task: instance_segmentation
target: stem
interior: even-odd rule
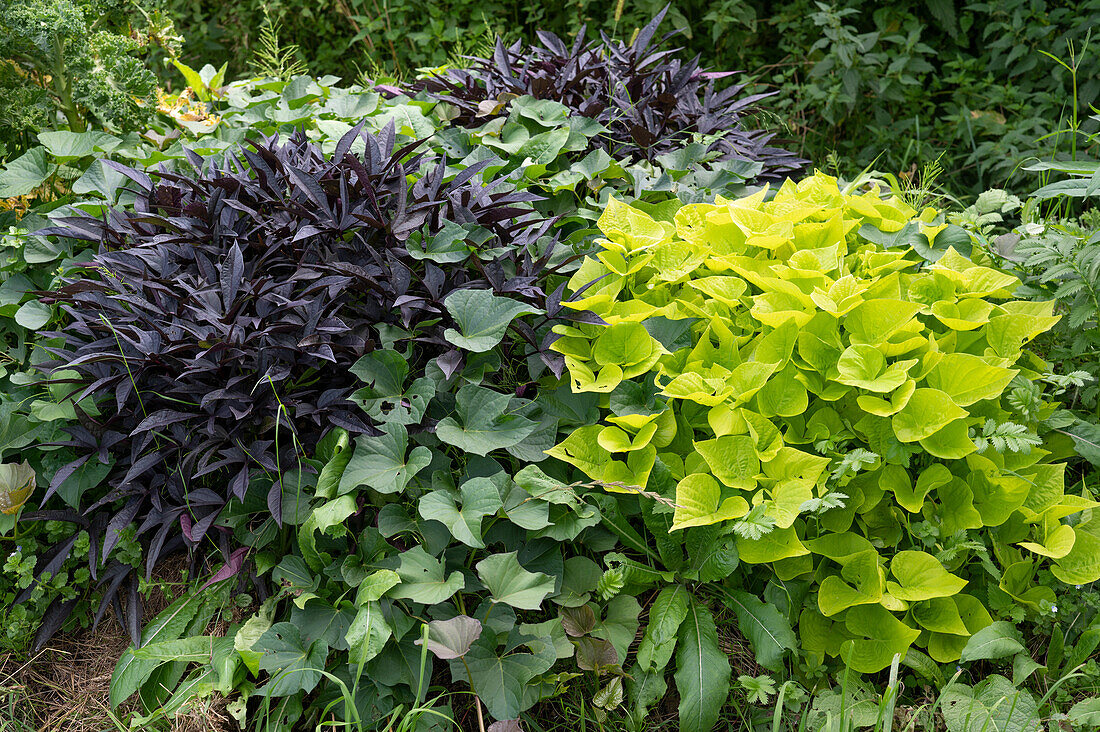
[[[482,712],[480,699],[475,694],[475,707],[477,714],[478,724],[479,728],[479,732],[485,732],[485,728],[484,723]]]
[[[61,42],[58,36],[53,36],[54,56],[53,82],[55,86],[55,93],[61,103],[61,110],[67,121],[71,131],[78,132],[84,132],[86,128],[85,122],[73,100],[71,84],[67,81],[68,77],[66,72]]]

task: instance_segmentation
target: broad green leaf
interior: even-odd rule
[[[797,651],[797,641],[788,621],[775,605],[769,604],[746,592],[734,591],[728,595],[738,619],[738,626],[744,636],[750,640],[758,664],[773,671],[780,671],[783,667],[783,658],[786,651]]]
[[[80,158],[93,155],[96,151],[109,152],[121,142],[119,138],[103,132],[93,130],[79,133],[68,131],[48,131],[38,133],[38,139],[52,156],[66,162]]]
[[[141,637],[141,646],[182,638],[195,617],[200,611],[208,599],[202,591],[187,595],[175,601],[159,614],[143,629]],[[127,649],[119,659],[111,676],[109,698],[111,706],[115,708],[138,690],[162,662],[155,660],[141,660],[135,657],[132,649]]]
[[[1026,652],[1019,632],[1013,624],[1005,621],[997,621],[973,634],[968,641],[962,651],[961,662],[968,662],[1004,658],[1022,652]]]
[[[356,665],[366,663],[378,655],[392,636],[392,630],[384,618],[381,606],[378,602],[373,601],[360,604],[355,617],[349,626],[344,640],[349,648],[349,661]]]
[[[529,653],[512,651],[501,654],[502,648],[498,647],[496,638],[492,632],[484,632],[461,659],[451,660],[450,665],[452,678],[456,681],[466,681],[474,688],[491,716],[499,720],[515,719],[539,699],[538,685],[533,683],[533,679],[549,670],[556,662],[556,652],[552,640],[548,637],[538,645],[539,652]]]
[[[721,649],[713,618],[707,608],[692,597],[684,619],[680,625],[676,652],[677,668],[674,676],[680,700],[678,711],[679,729],[685,732],[709,732],[717,722],[719,714],[728,697],[731,672],[728,658]]]
[[[1023,689],[1017,689],[1008,679],[994,674],[972,687],[955,683],[944,690],[940,702],[943,717],[949,732],[1030,732],[1040,726],[1040,716],[1038,706],[1029,692]]]
[[[435,605],[443,602],[465,586],[465,579],[460,571],[455,571],[446,576],[444,563],[428,554],[423,547],[417,546],[400,554],[400,563],[397,569],[401,582],[388,590],[388,596],[398,599],[407,599],[427,605]]]
[[[408,435],[404,424],[388,423],[379,427],[384,434],[377,436],[357,435],[355,449],[340,479],[339,492],[346,493],[360,487],[366,487],[382,493],[394,493],[404,490],[410,480],[431,462],[431,452],[426,446],[416,446],[406,458]]]
[[[512,320],[521,314],[534,314],[540,311],[525,304],[507,298],[495,296],[490,290],[463,289],[452,292],[443,303],[460,329],[447,329],[444,334],[445,338],[459,347],[472,352],[482,352],[490,350],[499,344]]]
[[[686,589],[679,584],[661,590],[650,607],[646,629],[637,651],[638,664],[644,670],[661,671],[667,666],[673,654],[679,629],[687,615],[691,599]]]
[[[274,606],[273,601],[270,597],[252,617],[247,620],[238,630],[233,641],[235,650],[248,670],[255,676],[259,676],[259,669],[258,662],[264,652],[256,647],[259,640],[273,624]]]
[[[30,194],[47,180],[55,169],[47,160],[46,148],[35,146],[18,158],[8,163],[0,173],[0,198],[9,198]]]
[[[539,424],[515,412],[511,407],[512,397],[477,385],[467,384],[457,391],[455,415],[446,417],[437,424],[436,433],[439,439],[462,450],[484,456],[493,450],[510,447],[517,444],[533,432]]]
[[[445,660],[459,658],[465,655],[470,649],[473,643],[480,637],[483,627],[480,621],[465,615],[459,615],[447,620],[433,620],[428,623],[429,633],[426,641],[416,640],[417,645],[425,645],[438,659]]]
[[[494,601],[501,602],[519,609],[538,610],[543,600],[555,591],[555,582],[553,578],[541,573],[528,572],[519,564],[516,551],[505,554],[494,554],[477,563],[476,568],[478,576],[487,588]]]
[[[489,478],[474,478],[467,481],[460,487],[458,497],[450,491],[438,490],[426,494],[419,500],[418,509],[422,518],[442,522],[450,531],[452,536],[467,545],[476,548],[484,548],[481,525],[484,517],[495,514],[503,505],[497,486]]]
[[[303,639],[297,626],[289,622],[275,623],[257,642],[256,646],[264,651],[259,661],[259,668],[269,673],[272,679],[264,688],[268,696],[281,697],[301,692],[310,693],[321,680],[329,648],[323,640],[307,641]]]

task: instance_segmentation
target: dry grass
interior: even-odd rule
[[[120,656],[130,646],[130,640],[111,610],[95,630],[85,630],[56,637],[41,651],[29,659],[18,659],[12,653],[0,657],[0,732],[108,732],[112,730],[130,730],[129,719],[138,706],[133,700],[114,711],[109,706],[109,689],[111,674]],[[184,710],[174,718],[146,728],[174,732],[228,732],[236,728],[225,709],[227,703],[221,697]],[[155,590],[145,605],[145,619],[151,618],[175,599],[171,594],[178,586],[185,562],[169,562],[156,573],[166,592]]]

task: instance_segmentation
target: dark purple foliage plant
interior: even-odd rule
[[[123,528],[134,524],[145,551],[147,574],[167,549],[197,546],[207,538],[228,557],[234,548],[218,519],[231,499],[243,500],[256,481],[267,488],[267,507],[277,524],[284,518],[284,476],[336,427],[354,434],[378,434],[367,413],[348,397],[362,385],[350,369],[362,356],[378,348],[400,348],[418,369],[433,360],[447,377],[462,367],[465,355],[445,334],[457,324],[443,301],[457,290],[485,290],[542,314],[542,331],[519,319],[511,324],[530,351],[560,373],[556,355],[541,347],[547,319],[562,307],[543,291],[555,242],[547,233],[551,223],[532,213],[533,194],[518,192],[505,179],[483,180],[484,163],[456,172],[421,155],[416,143],[397,149],[393,125],[374,135],[358,127],[342,138],[331,157],[301,134],[282,144],[273,139],[250,144],[215,160],[189,155],[189,167],[150,174],[116,165],[130,179],[135,201],[126,209],[112,209],[104,217],[72,216],[40,234],[90,241],[99,251],[77,277],[44,298],[61,306],[66,322],[46,368],[71,375],[79,420],[67,430],[78,458],[56,473],[42,506],[68,476],[92,461],[114,462],[106,490],[85,498],[79,512],[40,511],[43,518],[64,518],[92,534],[92,569],[107,562]],[[121,585],[123,570],[110,565],[109,595]],[[96,404],[96,416],[79,407],[86,398]],[[73,543],[65,539],[55,550],[61,557]]]
[[[604,148],[615,159],[650,160],[681,148],[697,135],[711,136],[710,149],[719,153],[718,160],[740,159],[762,163],[760,181],[779,180],[798,174],[807,163],[791,152],[772,145],[773,132],[747,128],[745,122],[772,93],[747,94],[744,83],[720,87],[720,81],[733,72],[709,72],[701,68],[698,57],[684,62],[667,43],[676,31],[657,37],[657,29],[668,10],[667,6],[627,44],[601,33],[600,39],[589,39],[583,27],[570,45],[553,33],[539,31],[537,44],[527,45],[519,41],[507,47],[498,37],[492,58],[468,57],[469,68],[451,70],[417,82],[415,88],[455,107],[454,124],[475,128],[499,116],[508,116],[509,100],[525,95],[561,103],[574,114],[598,121],[607,131],[590,139],[593,146]]]

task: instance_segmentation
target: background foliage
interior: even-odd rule
[[[1080,52],[1090,29],[1100,26],[1100,2],[913,0],[888,5],[860,0],[836,3],[797,0],[781,3],[680,0],[671,3],[667,25],[684,31],[676,42],[711,70],[741,70],[767,90],[780,90],[780,98],[769,105],[769,114],[799,142],[798,153],[821,162],[834,151],[843,172],[852,174],[877,158],[879,168],[905,171],[945,152],[945,167],[952,168],[951,191],[973,195],[1014,178],[1018,162],[1038,149],[1036,139],[1064,128],[1073,114],[1071,74],[1038,52],[1045,51],[1065,58],[1070,43]],[[245,71],[266,9],[283,24],[282,39],[300,46],[300,57],[312,70],[353,79],[363,72],[413,77],[417,68],[436,66],[457,55],[483,50],[491,41],[486,32],[503,34],[508,41],[533,37],[536,30],[551,31],[567,39],[587,22],[590,34],[597,30],[629,36],[665,5],[658,0],[619,2],[576,0],[559,5],[524,3],[345,0],[325,6],[252,0],[231,5],[193,0],[168,0],[164,12],[189,28],[185,60],[230,64],[231,75]],[[1096,47],[1084,56],[1076,110],[1085,114],[1100,94]]]

